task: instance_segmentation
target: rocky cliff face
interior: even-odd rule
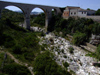
[[[87,52],[76,46],[70,44],[70,42],[65,39],[61,37],[57,37],[51,34],[47,34],[45,37],[41,37],[42,42],[41,40],[40,44],[48,44],[49,46],[48,45],[48,50],[50,50],[53,54],[54,52],[54,56],[53,60],[54,60],[60,65],[64,68],[64,67],[63,63],[67,62],[69,65],[69,67],[67,67],[70,72],[71,69],[74,73],[75,72],[76,75],[100,75],[100,68],[98,67],[93,66],[93,63],[98,61],[94,58],[87,56],[85,55],[89,52]],[[69,47],[70,48],[71,46],[74,50],[73,49],[73,53],[70,53]],[[52,43],[54,44],[51,44],[49,39],[52,38],[54,42]]]
[[[90,44],[94,44],[95,45],[100,44],[100,35],[93,35],[92,33]]]

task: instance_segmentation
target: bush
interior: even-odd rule
[[[69,67],[69,64],[66,62],[64,63],[63,64],[65,68]]]
[[[34,71],[35,75],[72,75],[68,72],[67,72],[61,68],[61,67],[57,65],[57,63],[53,60],[52,59],[50,56],[52,56],[48,51],[36,57],[35,61],[34,62],[34,66],[33,64],[34,68]]]
[[[85,41],[86,43],[86,34],[84,33],[78,32],[74,34],[73,37],[73,44],[80,46],[78,45],[83,44],[84,44]]]
[[[4,45],[6,48],[10,48],[15,45],[15,41],[12,36],[6,33],[2,33],[4,34],[0,35],[0,45]]]
[[[95,23],[93,26],[92,31],[93,34],[99,35],[100,33],[100,24],[99,23]]]
[[[19,45],[15,45],[13,48],[13,53],[17,54],[21,54],[22,53],[21,48],[23,48]]]
[[[100,15],[100,9],[98,9],[95,14],[96,15]]]
[[[64,50],[62,48],[62,53],[64,53]]]
[[[65,55],[62,57],[67,58],[67,56]]]
[[[35,16],[34,20],[31,18],[33,20],[32,24],[36,23],[40,25],[40,27],[45,25],[45,15],[46,14],[43,13],[39,14],[36,18]]]
[[[43,36],[44,38],[45,34],[46,33],[41,32],[41,36]]]
[[[74,48],[73,47],[69,47],[69,51],[72,55],[73,54]]]
[[[4,39],[3,37],[4,41],[4,45],[6,48],[10,48],[14,46],[15,45],[15,41],[11,35],[5,34],[4,35]]]
[[[33,61],[35,56],[34,53],[25,53],[24,56],[26,60]]]
[[[96,54],[98,59],[100,60],[100,45],[99,45],[96,50]]]
[[[10,75],[31,75],[28,69],[26,69],[26,67],[16,64],[8,64],[10,65],[5,65],[2,71],[4,71],[2,72]]]
[[[22,38],[22,41],[20,43],[24,46],[22,47],[33,48],[35,51],[35,49],[39,49],[38,45],[39,46],[38,44],[39,40],[36,35],[33,34],[33,33],[29,33],[25,35],[27,37]]]
[[[0,75],[7,75],[9,74],[0,73]]]

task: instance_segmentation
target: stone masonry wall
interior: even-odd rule
[[[84,16],[84,18],[93,19],[95,21],[96,21],[100,22],[100,16]],[[82,16],[78,16],[81,18],[82,18]]]

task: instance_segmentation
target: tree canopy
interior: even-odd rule
[[[95,14],[98,15],[100,15],[100,9],[98,9]]]

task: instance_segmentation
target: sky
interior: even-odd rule
[[[91,9],[95,10],[100,9],[100,0],[0,0],[2,1],[15,2],[22,3],[33,4],[44,5],[53,6],[60,7],[73,6],[78,6],[84,9],[90,8]],[[15,11],[19,10],[19,9],[12,7],[6,7],[9,8],[11,10]],[[33,10],[39,12],[40,11],[41,13],[41,10],[37,9]]]

